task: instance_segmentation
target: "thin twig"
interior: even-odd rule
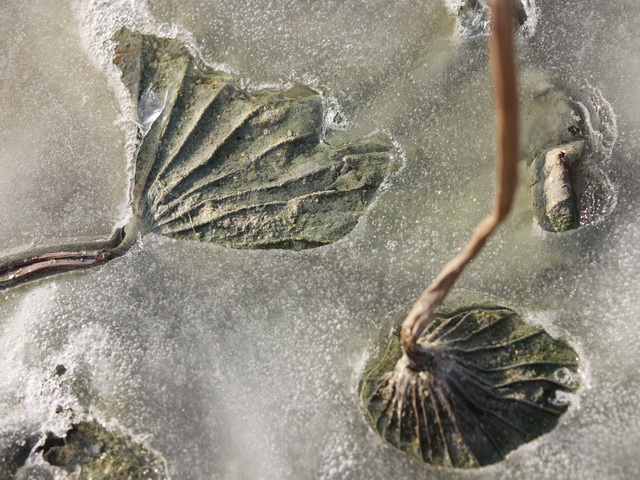
[[[490,52],[497,118],[497,127],[498,149],[496,162],[497,176],[497,187],[494,206],[492,212],[480,222],[470,240],[461,252],[446,265],[430,286],[423,292],[402,324],[401,336],[403,348],[409,358],[419,355],[420,348],[417,344],[418,339],[468,263],[480,252],[489,237],[500,223],[505,219],[511,208],[517,184],[517,176],[519,121],[513,41],[513,8],[511,0],[489,0],[492,13],[491,17]]]

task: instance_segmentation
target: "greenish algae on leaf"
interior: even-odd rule
[[[554,428],[569,405],[570,392],[577,388],[578,357],[575,351],[563,341],[552,338],[542,328],[526,323],[512,310],[496,306],[471,306],[446,314],[438,314],[420,337],[420,344],[427,353],[428,361],[417,370],[404,363],[399,335],[393,333],[386,348],[382,348],[368,361],[360,387],[360,392],[372,424],[382,437],[394,446],[430,464],[459,468],[472,468],[499,462],[511,451]]]

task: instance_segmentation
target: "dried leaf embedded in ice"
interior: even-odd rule
[[[5,430],[0,432],[0,479],[14,479],[17,471],[25,465],[32,449],[38,440],[38,434],[30,433],[20,430],[12,430]]]
[[[321,141],[323,106],[320,94],[302,84],[285,91],[267,89],[251,92],[241,89],[232,76],[211,68],[192,56],[180,40],[144,35],[123,29],[113,37],[118,44],[113,62],[122,70],[122,78],[138,107],[141,141],[135,171],[135,211],[147,229],[174,237],[221,243],[232,247],[279,248],[306,248],[331,243],[346,235],[354,226],[388,172],[393,149],[386,140],[374,137],[338,146],[327,145]]]
[[[395,151],[388,139],[376,135],[335,146],[322,141],[324,107],[320,93],[300,84],[286,91],[268,89],[250,92],[243,90],[231,75],[213,69],[194,57],[180,40],[140,34],[123,28],[112,37],[116,43],[113,60],[122,73],[122,80],[135,102],[139,144],[135,158],[132,217],[125,227],[115,232],[113,240],[86,247],[82,245],[62,246],[40,252],[25,259],[8,260],[0,264],[0,289],[60,272],[96,266],[125,253],[143,233],[153,232],[177,238],[213,242],[236,248],[279,248],[304,249],[332,243],[347,235],[355,226],[390,170],[399,166],[393,159]]]
[[[396,447],[431,464],[460,468],[472,468],[501,461],[509,451],[553,429],[569,404],[570,393],[577,387],[577,353],[564,342],[552,338],[542,328],[523,322],[514,311],[501,307],[474,306],[436,317],[420,338],[420,344],[428,353],[429,361],[418,370],[410,368],[405,361],[398,336],[393,334],[386,349],[382,348],[368,363],[361,385],[361,394],[373,425],[383,438]]]

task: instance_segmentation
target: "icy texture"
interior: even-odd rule
[[[489,22],[490,10],[486,0],[444,0],[449,11],[453,14],[457,15],[456,34],[464,38],[472,38],[483,35],[488,35],[490,28]],[[514,0],[514,4],[517,12],[517,19],[518,29],[521,35],[528,36],[533,34],[537,25],[539,10],[536,4],[535,0]]]
[[[24,5],[20,2],[4,2],[0,19],[0,95],[2,99],[0,122],[0,255],[78,240],[109,237],[116,223],[125,217],[126,163],[122,130],[115,124],[120,114],[116,100],[103,74],[91,66],[85,53],[71,7],[62,2],[35,1]]]
[[[62,82],[37,81],[28,94],[6,96],[2,127],[3,170],[0,180],[14,195],[3,195],[2,226],[8,249],[24,241],[15,231],[35,231],[46,239],[58,234],[59,223],[18,206],[17,191],[25,201],[56,205],[42,192],[79,191],[86,209],[71,225],[94,225],[93,198],[107,219],[117,219],[119,200],[126,192],[122,144],[127,141],[118,125],[112,86],[129,124],[137,119],[109,64],[112,33],[122,25],[189,38],[205,57],[243,75],[249,87],[311,78],[335,99],[352,132],[387,131],[406,151],[406,164],[351,234],[333,245],[301,253],[228,250],[218,246],[146,237],[127,255],[96,270],[59,276],[0,295],[0,431],[67,430],[73,412],[113,423],[165,455],[174,479],[528,478],[618,479],[640,477],[640,388],[639,365],[640,205],[638,151],[640,147],[640,59],[640,4],[635,0],[604,1],[548,0],[541,4],[536,34],[519,41],[524,87],[534,81],[535,72],[545,70],[576,90],[596,88],[616,112],[618,139],[602,169],[618,192],[617,206],[602,221],[564,234],[546,234],[534,225],[525,189],[521,189],[513,215],[463,277],[461,288],[506,299],[507,306],[569,341],[581,356],[583,380],[571,407],[554,431],[511,453],[502,463],[470,473],[431,468],[386,445],[366,424],[356,393],[357,380],[369,351],[439,269],[464,243],[474,225],[488,211],[493,185],[493,117],[484,39],[452,39],[455,23],[442,0],[418,1],[155,1],[150,6],[126,1],[74,3],[78,23],[70,6],[11,6],[0,20],[3,33],[2,61],[25,62],[21,68],[3,69],[2,89],[33,81],[33,65],[48,65],[62,80],[86,71],[92,81]],[[72,175],[54,174],[45,163],[25,165],[32,139],[46,147],[45,132],[33,128],[45,122],[66,140],[94,149],[115,148],[110,155],[63,155]],[[16,103],[37,97],[44,111],[28,120]],[[73,102],[85,95],[95,104],[86,118]],[[76,63],[46,61],[62,53],[75,56]],[[70,114],[55,121],[46,116],[62,108]],[[87,64],[92,61],[105,72],[103,77]],[[60,377],[54,373],[60,363],[68,370]]]

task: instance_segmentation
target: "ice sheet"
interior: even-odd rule
[[[108,237],[116,224],[126,217],[126,162],[123,133],[117,124],[120,114],[117,103],[104,75],[88,62],[70,4],[36,1],[24,5],[19,2],[5,2],[0,19],[0,94],[3,99],[2,115],[0,119],[0,189],[3,193],[0,199],[0,255],[73,241]]]
[[[62,434],[75,412],[118,425],[166,456],[174,478],[186,479],[537,478],[615,479],[640,477],[639,354],[640,336],[638,287],[640,279],[639,167],[635,157],[640,143],[639,41],[640,7],[634,0],[611,2],[547,1],[540,5],[536,33],[520,40],[523,96],[540,71],[549,72],[574,88],[597,88],[616,114],[617,141],[602,168],[617,190],[618,205],[604,220],[579,230],[555,235],[542,232],[533,222],[526,192],[521,188],[514,214],[463,277],[459,288],[473,298],[495,296],[568,341],[581,353],[583,384],[572,407],[554,431],[511,453],[503,463],[467,473],[431,468],[386,445],[366,424],[355,388],[366,355],[445,262],[464,244],[476,222],[488,211],[493,189],[493,117],[484,38],[462,41],[451,36],[455,26],[443,1],[341,2],[155,1],[147,5],[138,0],[61,7],[57,17],[75,42],[76,68],[53,61],[61,76],[87,68],[94,80],[78,84],[73,93],[98,101],[88,121],[66,96],[60,97],[73,122],[55,126],[75,142],[75,121],[88,130],[81,143],[97,150],[105,138],[119,139],[108,166],[101,155],[65,157],[74,170],[91,172],[81,180],[66,176],[50,178],[42,164],[30,164],[37,177],[11,157],[12,188],[40,193],[36,201],[45,204],[43,190],[74,186],[90,198],[114,198],[115,209],[100,203],[104,228],[114,221],[127,188],[123,154],[126,137],[114,121],[119,104],[127,123],[136,120],[109,66],[109,34],[122,25],[184,37],[208,60],[243,76],[247,86],[310,79],[336,101],[349,124],[346,130],[327,134],[346,137],[379,129],[388,132],[406,151],[406,163],[350,235],[335,244],[303,252],[229,250],[222,247],[146,236],[126,255],[95,270],[58,276],[0,294],[0,430],[53,430]],[[44,29],[54,20],[38,17],[36,8],[15,5],[0,26],[16,37],[36,17]],[[10,139],[32,126],[15,106],[1,131]],[[27,232],[34,214],[24,217],[9,203],[0,212]],[[94,204],[87,199],[74,227],[92,225]],[[57,84],[36,91],[47,108],[54,109]],[[46,239],[57,234],[57,223],[41,221],[34,232]],[[8,249],[21,242],[2,221]],[[2,148],[29,151],[18,141],[1,141]],[[54,375],[59,363],[68,369],[62,377]],[[31,35],[26,45],[43,48]]]

